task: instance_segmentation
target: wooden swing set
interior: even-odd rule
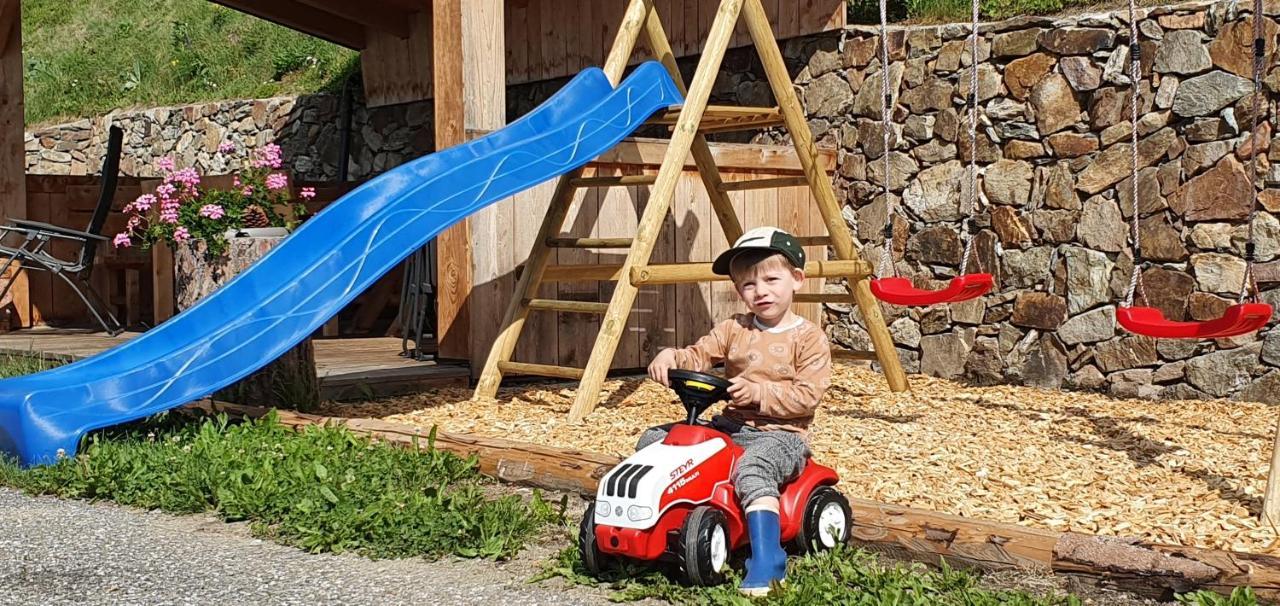
[[[878,361],[892,391],[908,390],[908,382],[868,279],[873,273],[871,265],[862,258],[842,215],[829,178],[818,162],[816,146],[761,0],[721,0],[691,84],[686,88],[654,0],[631,0],[603,70],[612,82],[618,84],[641,36],[651,52],[668,70],[686,98],[684,104],[656,115],[651,123],[669,126],[673,131],[657,176],[613,176],[584,178],[580,169],[560,178],[477,385],[475,397],[493,397],[506,375],[533,375],[578,380],[580,384],[568,417],[577,423],[594,410],[640,286],[724,280],[712,272],[710,263],[651,264],[650,259],[688,156],[693,157],[724,235],[731,243],[744,232],[727,194],[731,191],[807,186],[811,191],[829,235],[798,237],[805,246],[831,246],[836,260],[808,262],[805,275],[815,278],[845,278],[848,293],[797,294],[797,302],[857,304],[874,348],[874,352],[836,351],[835,357]],[[783,126],[791,137],[804,174],[803,180],[782,177],[730,183],[723,181],[704,135],[776,127]],[[603,315],[599,332],[585,368],[519,362],[511,360],[529,313],[546,311]],[[560,235],[578,189],[652,185],[652,193],[633,238],[583,238]],[[744,21],[761,60],[777,107],[708,106],[709,96],[738,21]],[[610,302],[585,302],[535,298],[541,284],[552,281],[617,281]],[[590,273],[548,264],[556,248],[608,248],[629,250],[623,265],[595,266]]]

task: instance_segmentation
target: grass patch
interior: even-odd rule
[[[614,569],[601,579],[592,578],[583,567],[576,548],[565,548],[533,581],[561,577],[575,584],[594,586],[603,581],[613,592],[612,599],[625,603],[649,598],[690,605],[744,606],[748,605],[801,606],[820,604],[859,606],[1079,606],[1084,603],[1076,596],[1034,595],[1023,592],[982,588],[977,574],[946,568],[934,570],[922,565],[886,565],[875,555],[850,546],[823,553],[790,559],[786,589],[763,599],[747,599],[737,592],[740,570],[734,570],[729,581],[717,587],[688,587],[675,582],[657,570],[626,564]],[[1194,606],[1255,606],[1259,603],[1251,590],[1242,587],[1228,597],[1205,591],[1177,596],[1178,603]]]
[[[0,354],[0,378],[7,378],[30,374],[60,366],[63,362],[48,360],[34,356],[7,354]]]
[[[333,90],[358,67],[358,53],[205,0],[98,0],[93,2],[58,0],[24,0],[22,4],[25,104],[25,123],[31,125],[101,114],[116,108],[178,104],[220,99],[249,98]]]
[[[313,552],[352,552],[375,558],[458,556],[504,558],[512,556],[548,525],[563,519],[564,504],[549,504],[537,492],[529,501],[512,494],[495,498],[485,494],[489,481],[479,474],[475,460],[432,449],[419,452],[376,443],[341,428],[309,427],[299,433],[281,425],[272,417],[233,425],[224,417],[192,423],[180,421],[169,415],[127,428],[92,435],[78,456],[55,465],[22,470],[11,462],[0,463],[0,483],[34,493],[70,498],[111,500],[121,504],[176,513],[215,512],[227,521],[251,521],[253,533]]]

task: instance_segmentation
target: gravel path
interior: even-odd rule
[[[533,586],[525,582],[550,554],[550,547],[535,548],[508,563],[457,559],[430,563],[422,559],[374,561],[349,555],[317,555],[253,538],[243,524],[228,524],[206,515],[176,516],[116,506],[29,496],[0,487],[0,588],[0,605],[119,604],[173,605],[182,604],[486,604],[574,605],[607,603],[606,592],[551,581]]]

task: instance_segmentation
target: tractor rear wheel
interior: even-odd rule
[[[831,486],[821,486],[812,491],[806,503],[800,528],[794,540],[796,549],[802,554],[832,549],[839,545],[847,543],[851,535],[852,521],[851,508],[846,497]]]

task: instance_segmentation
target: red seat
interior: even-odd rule
[[[1247,303],[1234,305],[1228,308],[1221,318],[1200,322],[1167,321],[1160,309],[1149,307],[1120,307],[1117,311],[1117,321],[1128,331],[1136,334],[1160,338],[1204,339],[1233,337],[1257,331],[1269,323],[1274,309],[1266,303]]]
[[[881,301],[895,305],[910,306],[924,306],[942,303],[950,303],[966,301],[981,296],[991,290],[994,284],[994,280],[991,274],[982,273],[963,275],[953,278],[945,288],[938,290],[927,290],[916,288],[909,279],[900,277],[884,278],[870,281],[870,290]]]

